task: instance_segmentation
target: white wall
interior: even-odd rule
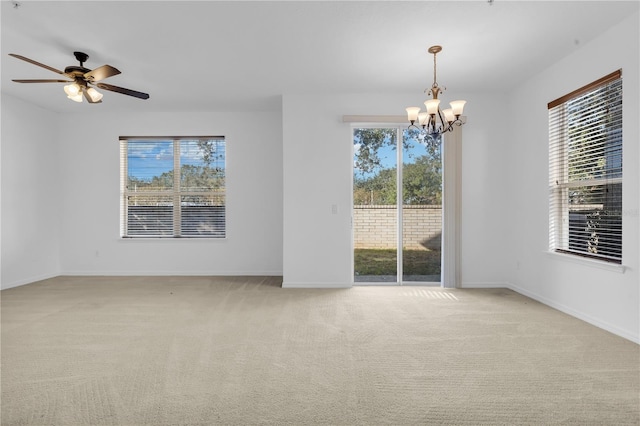
[[[508,98],[502,94],[470,94],[466,93],[462,96],[469,101],[465,106],[465,113],[468,117],[468,122],[462,129],[462,158],[461,243],[460,287],[468,288],[477,287],[503,287],[510,281],[509,271],[505,266],[505,259],[509,257],[510,249],[507,245],[508,236],[504,229],[504,225],[508,218],[512,195],[507,189],[506,173],[510,159],[507,155],[507,148],[511,142],[509,134],[503,131],[505,123],[499,120],[505,111]]]
[[[507,266],[511,265],[512,288],[541,301],[634,341],[640,341],[639,208],[639,185],[640,153],[638,147],[639,135],[639,50],[639,15],[635,14],[529,81],[514,91],[508,108],[512,113],[512,127],[510,133],[514,136],[510,142],[510,192],[513,209],[510,213],[510,256],[507,260]],[[623,74],[623,255],[624,273],[603,269],[586,262],[576,263],[548,252],[548,126],[547,103],[586,84],[622,67]]]
[[[57,146],[58,115],[44,110],[7,95],[3,95],[1,102],[1,148],[2,152],[1,175],[2,216],[1,231],[1,288],[9,288],[57,275],[60,271],[59,258],[59,217],[61,204],[59,198],[62,192],[59,182],[59,168]]]
[[[59,145],[62,164],[60,183],[64,204],[61,231],[61,274],[118,275],[282,275],[282,122],[280,112],[224,113],[193,112],[189,113],[91,113],[62,116]],[[225,240],[203,239],[167,239],[123,240],[119,238],[119,136],[143,136],[224,135],[227,143],[227,236]]]
[[[415,94],[398,96],[384,95],[330,95],[320,96],[288,95],[283,97],[284,217],[283,265],[285,286],[316,287],[349,287],[352,282],[352,264],[350,216],[351,212],[352,151],[351,125],[342,122],[342,115],[403,115],[405,106],[422,103],[424,95],[419,91]],[[461,272],[462,286],[505,286],[506,280],[502,259],[505,250],[506,234],[500,230],[506,213],[500,208],[510,199],[504,188],[505,159],[503,149],[506,142],[505,136],[495,130],[500,125],[492,111],[503,111],[505,100],[500,94],[465,94],[464,98],[468,101],[465,113],[469,118],[463,129],[462,168],[462,253]],[[459,98],[456,94],[445,92],[443,102]],[[338,214],[332,214],[331,205],[338,204]]]

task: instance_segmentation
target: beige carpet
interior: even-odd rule
[[[286,425],[394,425],[565,424],[640,425],[640,355],[639,346],[507,290],[446,290],[424,287],[360,287],[342,290],[282,289],[278,278],[142,277],[60,277],[1,292],[1,419],[3,425]]]

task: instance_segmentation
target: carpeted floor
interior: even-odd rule
[[[474,425],[563,424],[640,425],[640,346],[599,329],[508,290],[447,290],[425,287],[358,287],[340,290],[282,289],[278,278],[250,277],[60,277],[1,292],[1,425],[325,425]]]

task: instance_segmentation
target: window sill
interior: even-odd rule
[[[549,251],[545,252],[551,257],[560,260],[564,260],[579,264],[606,270],[619,273],[624,273],[626,269],[625,265],[607,262],[575,255],[568,254]]]
[[[187,238],[178,238],[156,237],[147,237],[125,238],[121,237],[117,239],[119,242],[134,243],[154,243],[159,242],[163,243],[168,242],[186,242],[191,243],[198,242],[202,243],[221,242],[226,242],[228,238],[211,238],[207,237]]]

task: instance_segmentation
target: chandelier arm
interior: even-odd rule
[[[448,122],[444,119],[442,112],[440,108],[438,108],[438,115],[442,124],[442,129],[443,129],[442,133],[443,133],[449,130],[447,127],[448,126]]]
[[[453,123],[455,122],[451,122],[443,121],[443,125],[442,132],[440,133],[445,133],[451,131],[453,128]]]
[[[462,126],[464,124],[462,120],[460,118],[456,118],[455,120],[449,123],[446,131],[452,131],[454,125],[458,126]]]
[[[453,123],[455,122],[452,122],[448,124],[445,130],[443,130],[443,133],[452,131],[453,129]]]

